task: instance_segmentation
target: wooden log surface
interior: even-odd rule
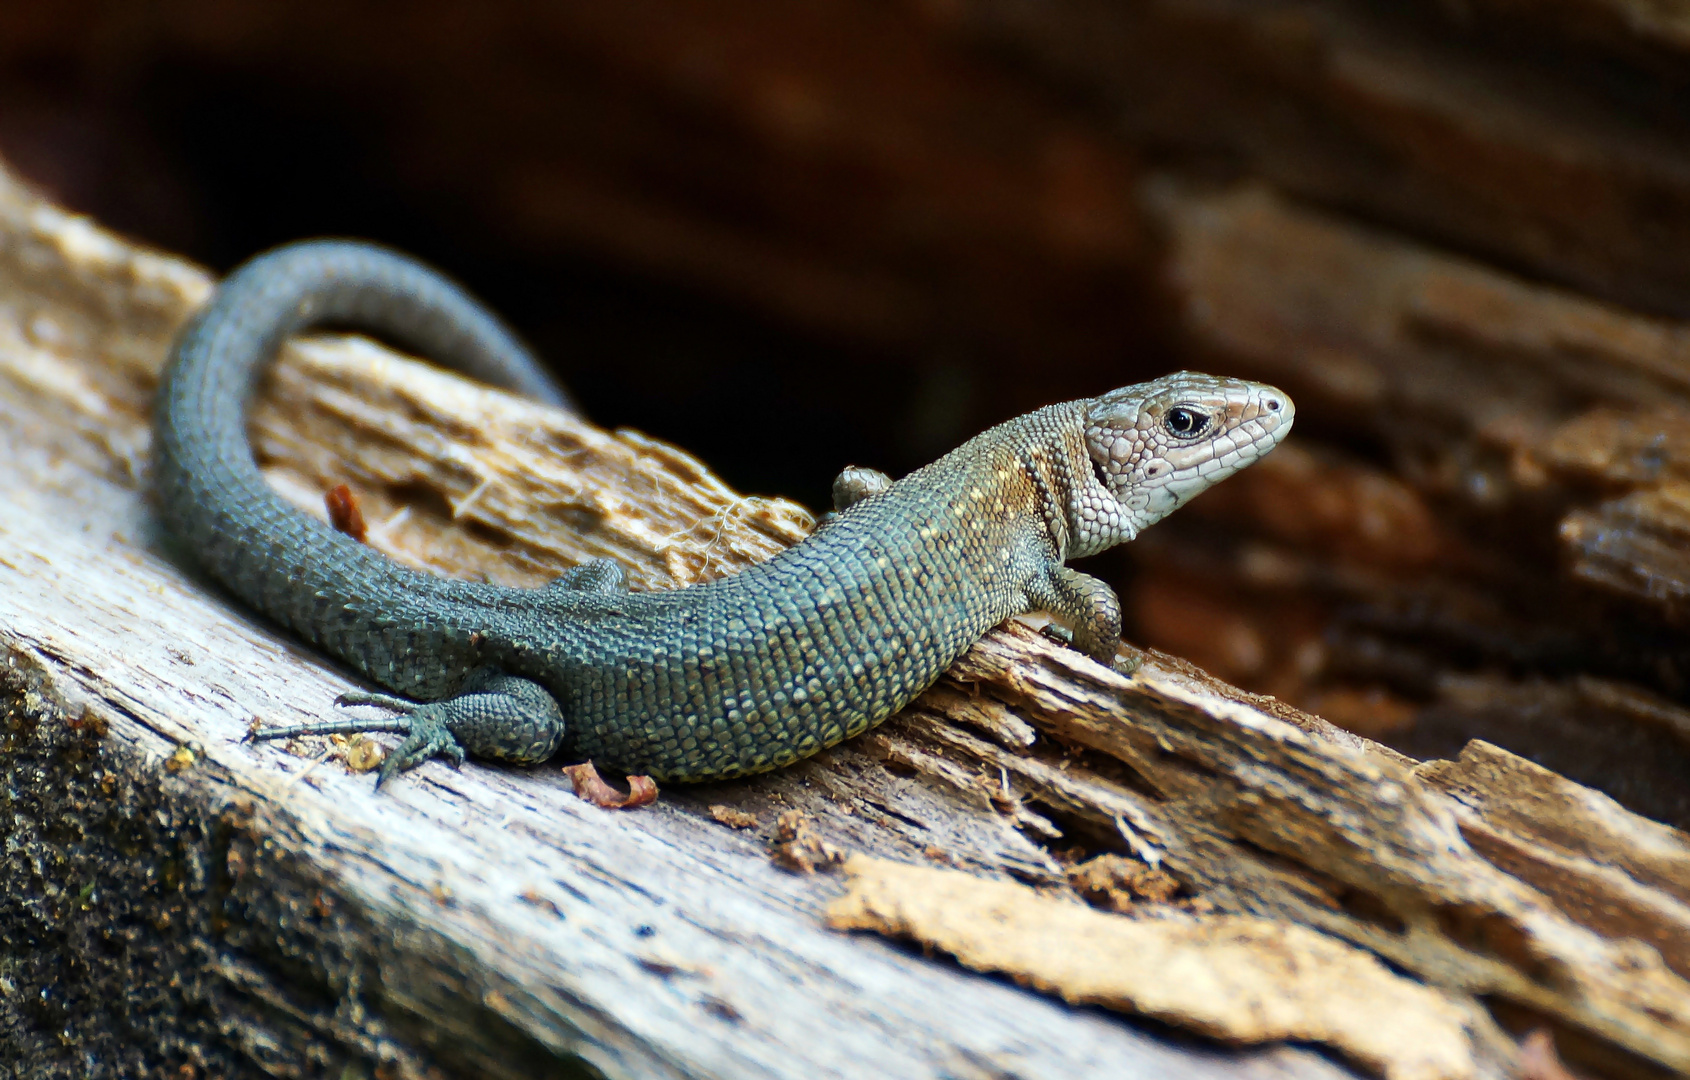
[[[666,791],[655,808],[616,814],[582,803],[556,771],[427,765],[379,796],[334,745],[260,746],[239,741],[248,727],[317,717],[348,679],[219,595],[158,537],[145,503],[148,400],[168,336],[211,286],[196,268],[136,249],[6,183],[0,195],[0,403],[8,462],[0,527],[9,827],[1,909],[9,956],[0,987],[9,1023],[40,1051],[102,1065],[166,1061],[219,1075],[375,1069],[382,1075],[958,1075],[1331,1076],[1347,1068],[1306,1049],[1194,1045],[821,923],[839,878],[779,869],[849,851],[1015,879],[1073,898],[1077,867],[1098,854],[1128,855],[1172,877],[1178,910],[1293,922],[1371,953],[1444,996],[1463,1017],[1472,1075],[1506,1076],[1515,1065],[1511,1030],[1548,1026],[1579,1059],[1618,1076],[1690,1069],[1690,843],[1599,795],[1490,746],[1426,766],[1156,652],[1129,678],[1107,671],[1016,622],[992,633],[901,718],[812,762],[747,782]],[[254,420],[254,444],[275,482],[311,511],[337,482],[359,493],[375,545],[420,567],[532,583],[587,555],[614,554],[644,587],[668,587],[733,570],[803,535],[808,515],[787,503],[741,499],[679,451],[470,385],[355,339],[314,339],[291,346]]]
[[[299,221],[366,222],[356,195],[323,218],[294,200],[341,190],[351,160],[370,161],[365,186],[419,214],[414,240],[482,262],[502,242],[516,297],[503,302],[589,392],[597,369],[615,368],[653,422],[702,440],[725,403],[748,409],[772,386],[793,406],[824,403],[806,445],[872,414],[886,455],[947,447],[990,419],[1105,383],[1189,364],[1285,379],[1302,407],[1295,444],[1132,548],[1136,580],[1113,568],[1139,637],[1417,755],[1452,755],[1475,733],[1598,787],[1652,818],[1690,825],[1690,745],[1670,734],[1690,685],[1677,614],[1689,592],[1673,454],[1681,441],[1682,241],[1690,215],[1680,37],[1670,12],[1637,0],[1375,4],[1330,0],[880,4],[842,0],[724,7],[654,0],[618,5],[392,5],[150,0],[129,5],[0,5],[0,144],[30,146],[27,103],[54,71],[88,71],[70,137],[37,113],[37,149],[76,145],[83,125],[217,149],[187,177],[135,150],[130,171],[192,203],[178,214],[219,219],[195,179],[271,177],[220,202],[262,208],[220,252],[240,256]],[[775,364],[741,384],[700,378],[691,345],[644,348],[643,320],[609,315],[586,342],[579,274],[546,277],[584,253],[868,348],[892,350],[909,365]],[[358,155],[322,155],[298,183],[274,173],[268,144],[212,138],[233,115],[235,127],[356,141]],[[1183,178],[1246,177],[1248,198],[1138,199],[1146,170]],[[156,189],[118,178],[101,206]],[[856,388],[890,380],[875,408],[859,408]],[[1161,277],[1173,303],[1146,302],[1144,281]],[[1173,313],[1170,342],[1147,313]]]
[[[344,1075],[342,1068],[388,1076],[1338,1076],[1347,1072],[1308,1050],[1195,1047],[822,925],[821,909],[839,881],[777,868],[761,835],[716,824],[704,807],[728,799],[772,822],[765,805],[828,815],[830,836],[854,848],[920,860],[929,847],[967,862],[1061,879],[1052,859],[980,801],[889,771],[857,749],[724,792],[673,793],[638,814],[600,811],[577,798],[557,770],[423,769],[380,795],[342,764],[240,741],[251,722],[284,723],[321,715],[348,679],[220,597],[160,543],[144,502],[148,399],[169,335],[211,286],[202,271],[128,246],[8,184],[0,201],[6,461],[0,529],[0,635],[4,635],[8,863],[2,879],[7,1023],[18,1067],[129,1075],[165,1065],[196,1075]],[[386,514],[378,481],[322,447],[314,459],[359,484],[378,540],[399,556],[520,580],[539,556],[559,567],[581,551],[545,546],[560,541],[618,553],[647,585],[744,564],[808,524],[801,510],[736,499],[682,454],[633,435],[615,435],[402,360],[359,341],[300,346],[277,381],[310,391],[287,405],[272,395],[257,424],[264,453],[286,453],[288,425],[304,410],[355,417],[360,462],[410,493],[403,513]],[[497,533],[500,513],[567,521],[552,541]],[[530,476],[545,489],[509,489],[519,443],[555,462]],[[427,519],[455,500],[464,528]]]
[[[1168,244],[1163,276],[1198,366],[1243,370],[1286,386],[1310,421],[1308,435],[1133,546],[1155,573],[1135,599],[1142,631],[1223,675],[1282,695],[1417,754],[1452,755],[1475,733],[1616,795],[1631,808],[1682,826],[1690,815],[1680,776],[1690,766],[1681,626],[1690,579],[1683,563],[1684,433],[1690,402],[1687,324],[1607,304],[1288,200],[1254,184],[1216,190],[1160,179],[1148,191]]]

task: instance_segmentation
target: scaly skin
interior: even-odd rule
[[[987,630],[1015,613],[1046,609],[1072,624],[1074,647],[1111,664],[1119,642],[1120,608],[1109,586],[1063,564],[1127,540],[1201,491],[1271,450],[1292,426],[1293,403],[1274,387],[1187,372],[1046,408],[997,426],[895,483],[871,470],[848,470],[835,489],[841,513],[808,540],[731,578],[663,593],[624,593],[619,570],[606,560],[583,565],[544,589],[516,589],[444,579],[405,568],[284,504],[260,476],[245,437],[245,413],[257,378],[287,335],[326,321],[376,332],[436,359],[521,391],[562,400],[521,346],[470,298],[420,263],[368,245],[320,241],[278,249],[237,270],[178,340],[157,407],[157,481],[163,519],[201,563],[241,599],[400,697],[350,694],[341,703],[383,704],[397,715],[376,721],[343,720],[261,732],[259,737],[375,730],[406,732],[380,779],[437,755],[537,762],[562,749],[612,769],[684,782],[738,776],[784,766],[872,727],[910,701]]]

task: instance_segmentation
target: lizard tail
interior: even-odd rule
[[[155,403],[156,486],[163,520],[202,565],[240,597],[332,652],[353,661],[358,627],[369,623],[356,609],[379,612],[387,590],[419,591],[474,601],[472,594],[493,588],[452,581],[404,569],[362,544],[302,514],[275,494],[256,466],[247,435],[246,414],[260,375],[290,335],[324,323],[370,331],[473,376],[566,408],[570,400],[512,333],[463,289],[422,263],[382,247],[347,241],[314,241],[287,245],[253,259],[232,273],[178,336]]]

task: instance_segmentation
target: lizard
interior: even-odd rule
[[[567,398],[510,330],[451,279],[407,255],[360,241],[297,242],[258,256],[232,272],[175,339],[155,407],[155,486],[166,530],[236,598],[387,691],[343,693],[336,704],[382,706],[384,714],[260,729],[253,738],[382,731],[404,736],[383,763],[376,785],[437,756],[456,766],[468,756],[532,765],[559,753],[664,781],[726,779],[781,767],[870,729],[912,700],[991,627],[1016,614],[1042,610],[1067,621],[1072,647],[1106,666],[1115,662],[1121,635],[1121,603],[1108,584],[1065,564],[1123,542],[1279,444],[1295,420],[1292,399],[1267,384],[1184,372],[1040,409],[998,425],[896,481],[872,469],[846,469],[834,486],[836,514],[802,542],[733,576],[671,590],[629,592],[614,560],[589,560],[536,589],[455,580],[410,569],[288,505],[257,470],[245,422],[258,379],[288,336],[324,324],[370,333],[494,384],[565,406]]]

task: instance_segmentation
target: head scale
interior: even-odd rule
[[[1130,539],[1207,488],[1257,460],[1276,446],[1290,430],[1296,410],[1288,395],[1269,385],[1182,371],[1159,379],[1115,390],[1086,403],[1085,438],[1095,483],[1076,485],[1075,504],[1071,509],[1071,555],[1085,555]]]

